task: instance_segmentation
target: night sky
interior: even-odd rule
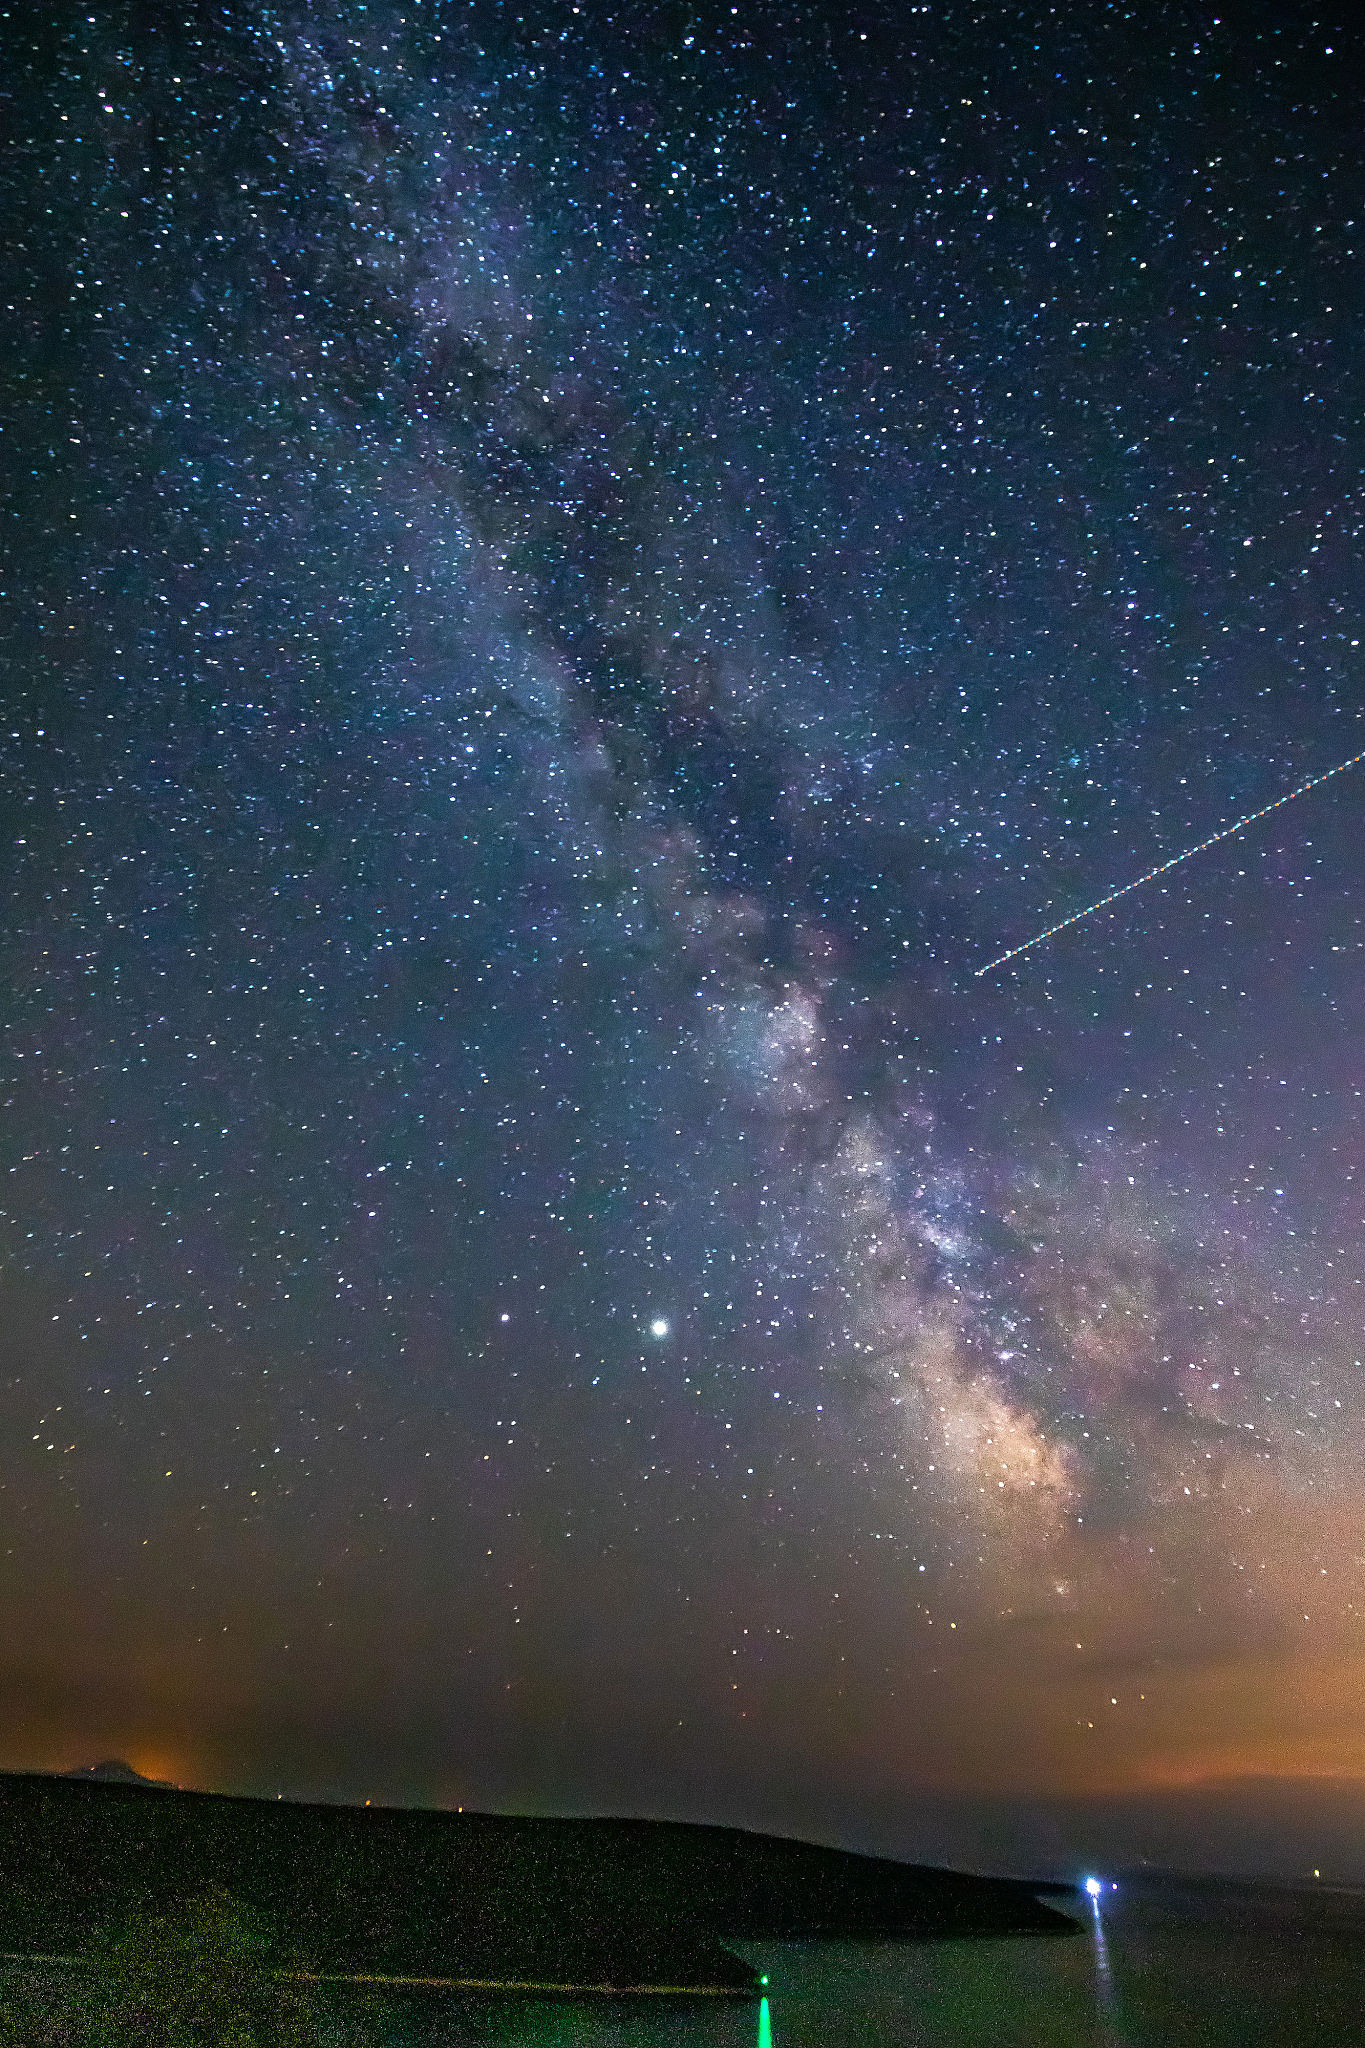
[[[187,1784],[301,1795],[746,1820],[861,1845],[1027,1865],[1121,1808],[1126,1848],[1199,1865],[1235,1859],[1227,1814],[1274,1813],[1260,1860],[1297,1867],[1313,1813],[1365,1798],[1365,765],[985,977],[993,956],[1363,747],[1360,41],[1307,7],[676,4],[333,3],[6,11],[3,718],[0,722],[0,1765],[59,1769],[111,1754]]]

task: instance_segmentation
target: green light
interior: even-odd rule
[[[765,1987],[769,1984],[769,1975],[765,1973],[760,1976],[760,1984]]]
[[[760,2003],[758,2026],[757,2048],[773,2048],[773,2038],[768,1998],[764,1997]]]

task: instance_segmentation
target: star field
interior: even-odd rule
[[[841,11],[343,4],[13,14],[5,292],[0,1201],[4,1762],[64,1765],[111,1751],[187,1783],[751,1819],[881,1841],[919,1799],[1075,1799],[1253,1780],[1364,1780],[1362,1580],[1365,785],[1343,774],[1218,844],[1219,829],[1360,752],[1362,737],[1358,41],[1305,10],[950,5]],[[1148,874],[1149,885],[1063,931],[1073,913]]]

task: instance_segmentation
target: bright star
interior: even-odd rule
[[[650,1334],[656,1339],[666,1338],[670,1332],[670,1325],[667,1319],[660,1317],[655,1317],[649,1324]]]

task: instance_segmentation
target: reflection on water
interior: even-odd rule
[[[769,1971],[772,1983],[771,2037],[779,2048],[999,2048],[1247,2048],[1348,2048],[1365,2040],[1365,1896],[1136,1880],[1076,1903],[1077,1937],[906,1944],[809,1944],[747,1953]]]
[[[1114,1988],[1101,1904],[1104,1886],[1100,1880],[1092,1878],[1085,1883],[1091,1910],[1098,2029],[1102,2040],[1120,2048],[1120,2038],[1114,2026]]]
[[[648,1998],[591,2005],[545,2001],[415,2004],[364,2033],[365,2048],[613,2048],[874,2048],[1247,2048],[1358,2048],[1365,2035],[1365,1896],[1136,1880],[1075,1904],[1075,1936],[924,1943],[744,1944],[742,1953],[771,1978],[769,1994],[755,2004],[725,2000],[657,2004]]]

